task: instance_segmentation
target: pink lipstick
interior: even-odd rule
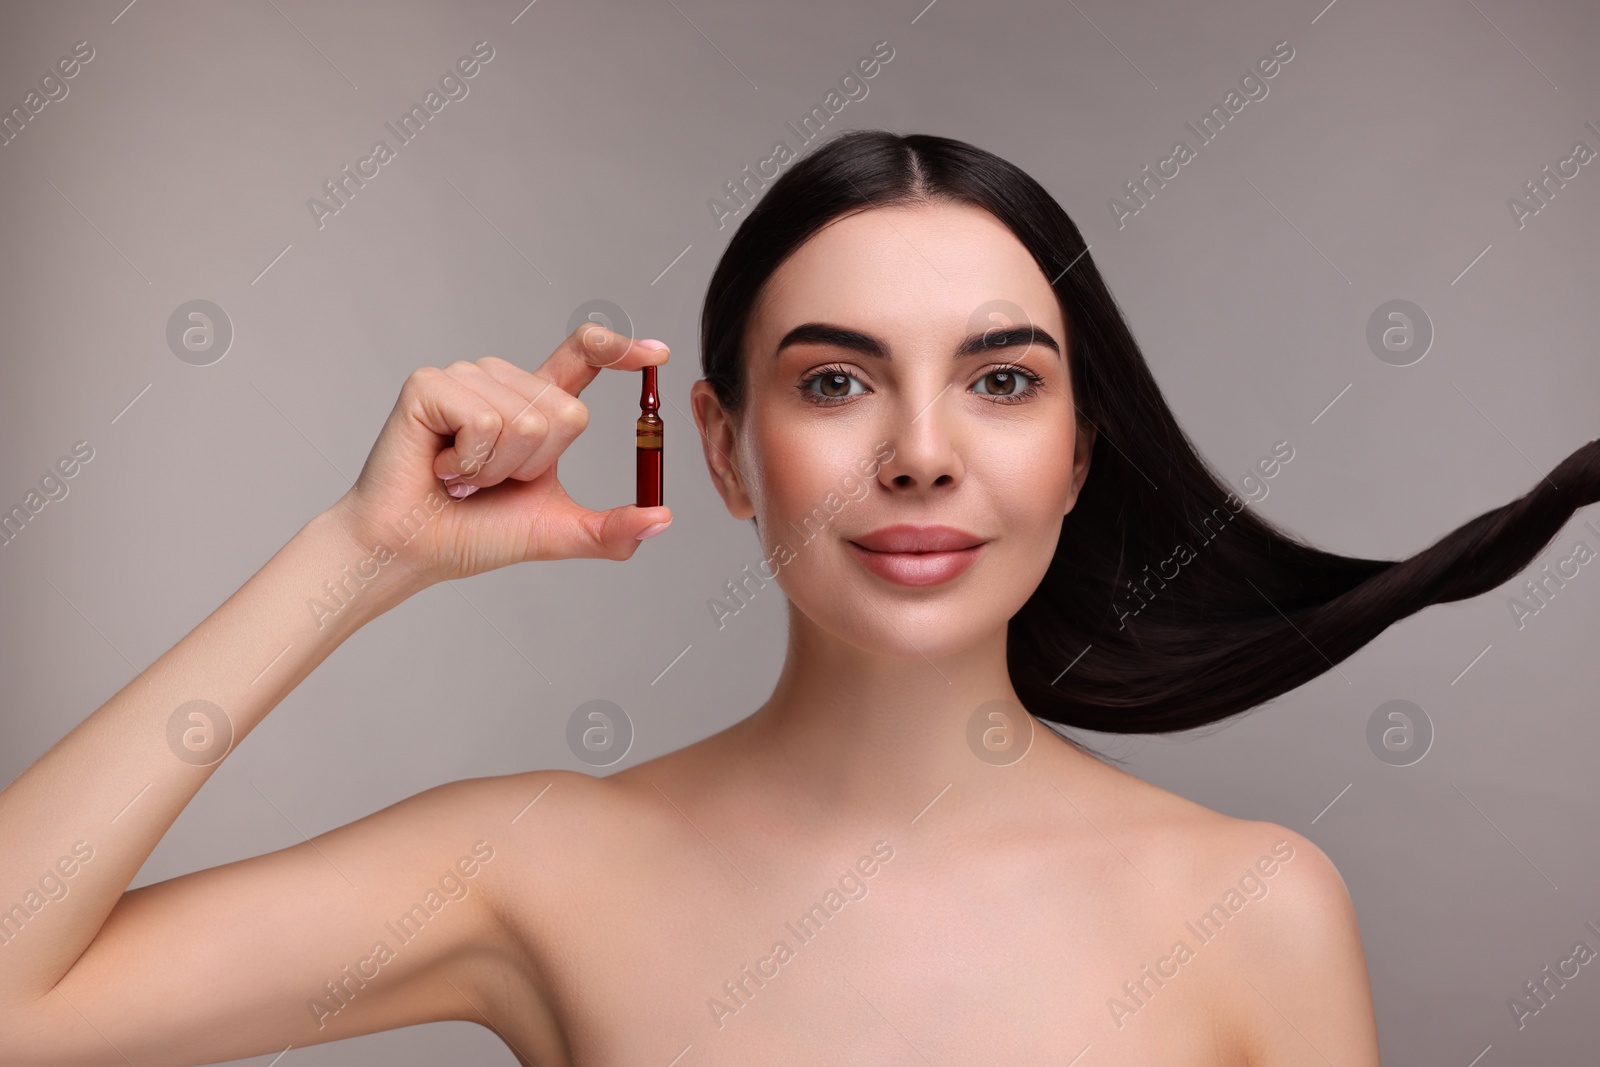
[[[866,569],[886,580],[908,586],[929,586],[951,581],[970,568],[976,561],[986,540],[962,530],[942,525],[924,526],[898,524],[877,530],[848,541],[851,551]]]

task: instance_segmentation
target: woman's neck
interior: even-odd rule
[[[862,650],[817,627],[791,604],[788,648],[783,670],[768,701],[728,732],[740,747],[739,761],[766,790],[778,792],[807,815],[829,823],[912,818],[946,791],[966,799],[1014,784],[1034,792],[1040,784],[1036,772],[1043,760],[1039,751],[1069,748],[1026,715],[1008,678],[1005,628],[958,651],[916,650],[908,640],[906,656],[889,656]],[[1035,750],[1011,764],[982,747],[1009,727],[1026,743],[1031,729]]]

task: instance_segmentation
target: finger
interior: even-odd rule
[[[671,523],[672,517],[669,509],[662,507],[640,509],[634,505],[624,505],[600,513],[593,542],[592,557],[619,560],[628,560],[647,536],[654,536]]]
[[[418,423],[440,438],[454,438],[454,442],[434,456],[433,471],[442,479],[449,475],[459,476],[478,469],[492,452],[502,421],[500,414],[476,391],[464,385],[440,368],[428,366],[415,370],[403,385],[401,408]]]
[[[548,425],[545,435],[517,469],[507,476],[530,481],[552,465],[556,459],[587,426],[590,414],[585,404],[548,380],[495,357],[486,357],[476,362],[476,366],[516,394],[527,398],[527,406],[543,413]]]
[[[526,401],[537,403],[551,390],[562,392],[551,380],[498,357],[488,356],[474,361],[474,365],[481,368],[503,384],[524,397]]]
[[[658,524],[672,522],[671,510],[664,506],[640,508],[630,504],[600,511],[587,510],[569,499],[545,514],[547,526],[559,526],[562,530],[556,537],[562,545],[559,558],[603,558],[621,561],[630,558],[642,542],[641,534]]]
[[[575,397],[605,368],[617,370],[637,370],[647,365],[659,365],[666,362],[670,351],[667,347],[656,348],[593,323],[584,323],[574,330],[535,372]]]
[[[483,368],[471,362],[457,361],[444,368],[448,374],[483,397],[501,416],[501,428],[492,452],[473,470],[463,473],[463,481],[481,487],[494,485],[514,475],[540,446],[550,429],[545,414],[517,392],[486,372]]]

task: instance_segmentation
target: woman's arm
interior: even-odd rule
[[[588,421],[574,395],[606,365],[626,370],[663,362],[667,355],[588,326],[569,338],[534,375],[499,359],[420,370],[409,378],[356,485],[335,506],[311,521],[218,609],[0,792],[0,1065],[120,1063],[177,1056],[189,1064],[238,1057],[440,1018],[481,1018],[468,1001],[500,952],[482,879],[491,877],[504,790],[487,778],[441,786],[297,846],[127,892],[127,887],[167,829],[231,748],[353,631],[428,584],[524,560],[632,555],[634,530],[671,515],[666,508],[589,511],[570,501],[555,478],[554,461]],[[474,499],[445,497],[437,480],[444,475],[489,491]],[[338,611],[311,609],[310,598],[332,603],[325,581],[346,590]]]
[[[305,602],[365,554],[332,510],[314,518],[218,609],[0,792],[0,855],[0,1063],[139,1062],[175,1053],[193,1062],[238,1058],[358,1032],[337,1012],[318,1019],[308,1002],[339,1006],[322,985],[358,968],[377,940],[400,945],[378,916],[400,918],[464,856],[486,835],[473,825],[467,782],[430,791],[309,843],[125,893],[126,888],[176,817],[214,771],[229,745],[236,745],[346,637],[409,593],[401,575],[378,575],[336,614],[315,622]],[[352,997],[364,1030],[402,1024],[445,1008],[442,998],[404,1004],[413,977],[437,969],[446,954],[484,928],[483,894],[469,894],[440,913],[444,930],[400,948],[391,973],[379,973]],[[198,698],[222,709],[221,729],[179,709]]]

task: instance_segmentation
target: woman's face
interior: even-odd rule
[[[945,204],[873,209],[832,222],[803,245],[768,279],[750,321],[744,344],[745,402],[737,418],[725,413],[705,380],[695,383],[693,401],[713,476],[732,515],[757,519],[765,562],[761,569],[811,621],[858,647],[889,654],[938,658],[992,635],[1026,602],[1049,566],[1065,516],[1086,477],[1092,431],[1079,435],[1069,378],[1064,324],[1056,296],[1028,251],[997,219],[975,206]],[[869,552],[855,543],[897,524],[953,526],[982,545],[936,557]],[[1020,326],[1023,337],[1005,345],[1003,332]]]

